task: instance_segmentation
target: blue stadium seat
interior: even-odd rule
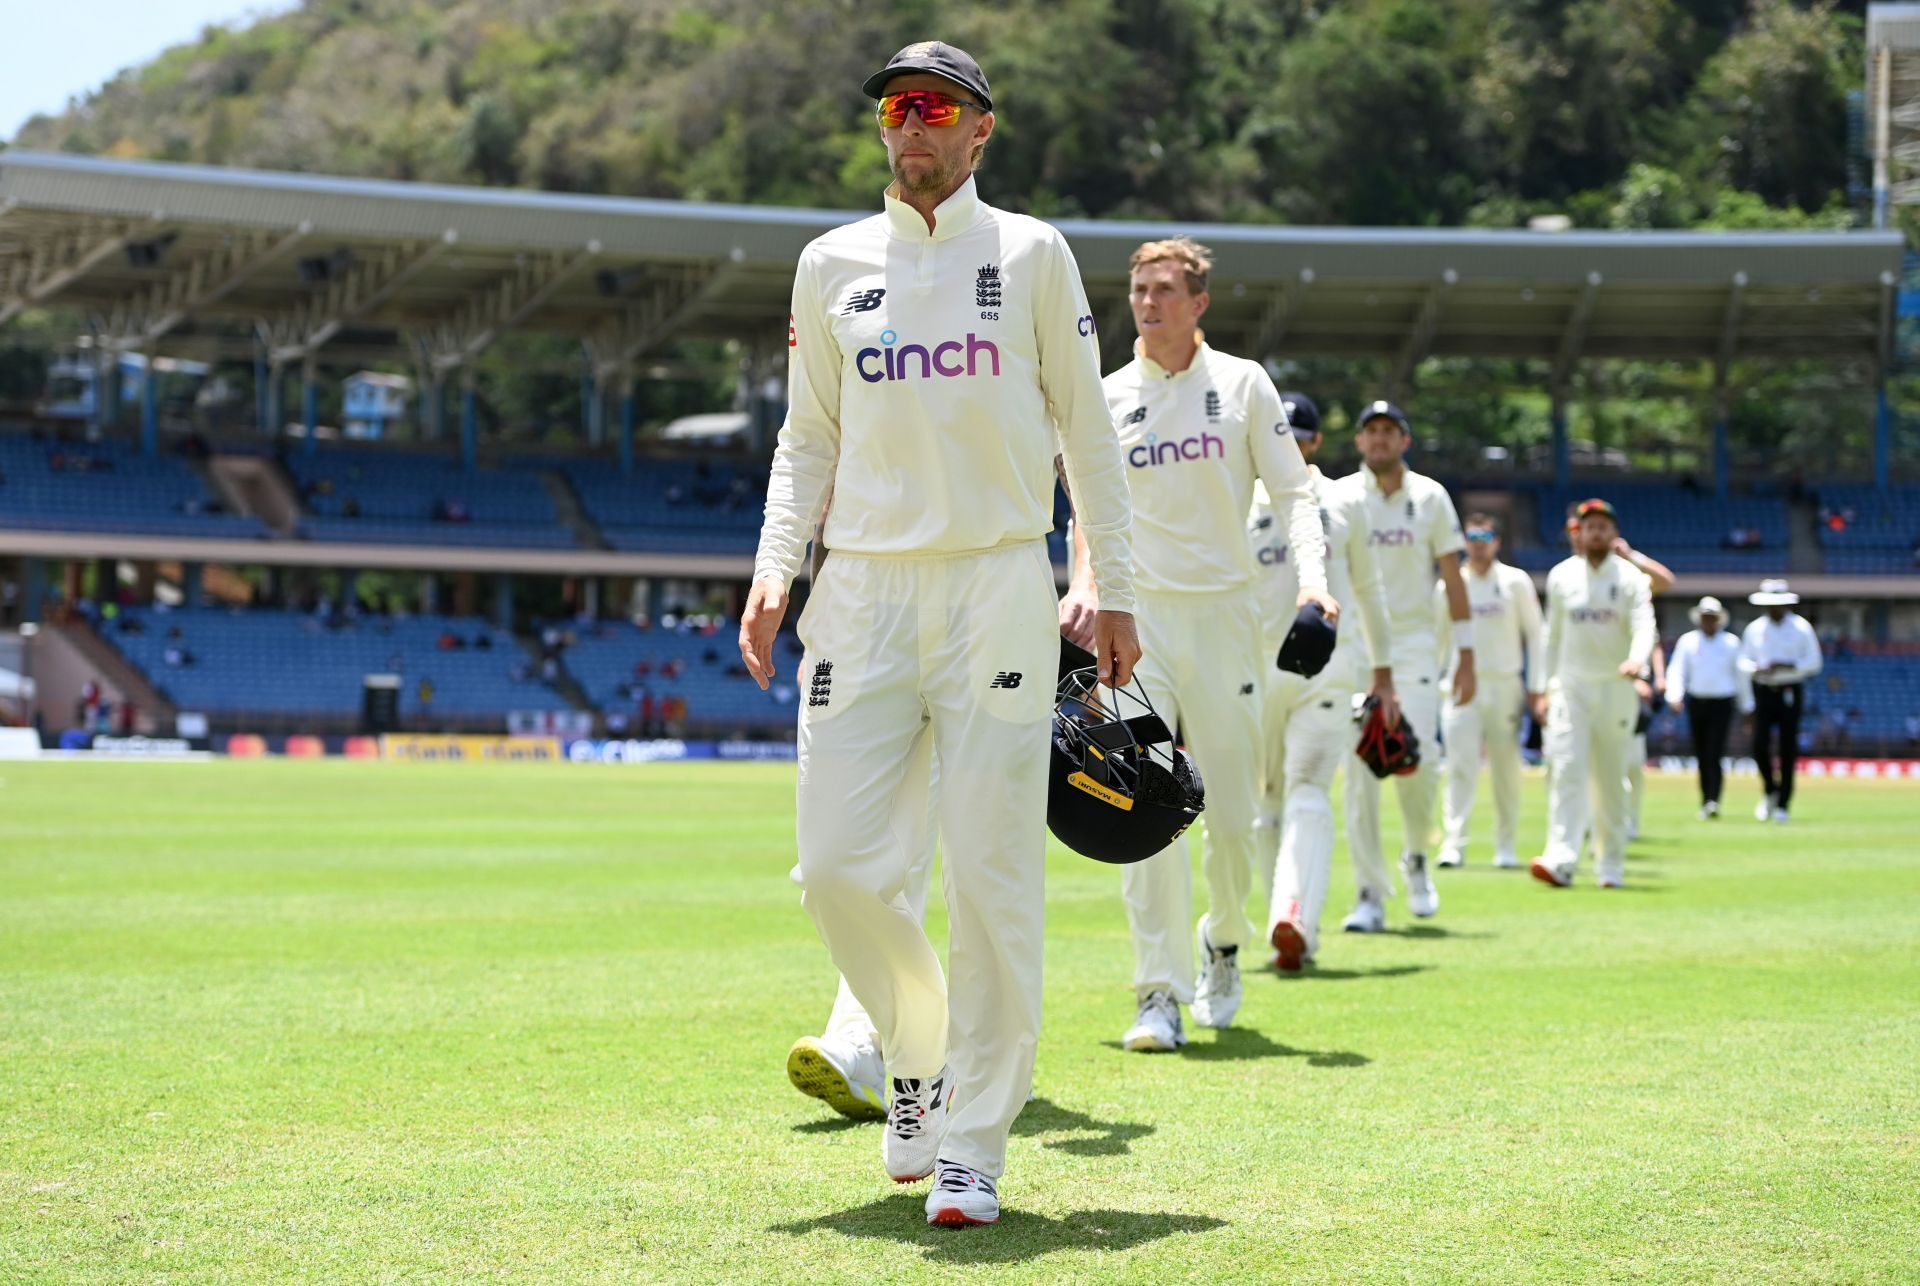
[[[209,511],[219,503],[189,464],[171,454],[147,457],[132,443],[114,439],[70,444],[23,432],[0,430],[0,527],[46,531],[89,531],[228,539],[263,538],[269,534],[259,519]]]
[[[687,702],[687,722],[703,726],[720,725],[771,735],[790,734],[797,713],[799,646],[793,634],[783,634],[776,644],[775,659],[781,678],[765,693],[739,667],[736,622],[709,633],[658,626],[645,631],[621,620],[586,626],[558,622],[558,628],[572,631],[576,640],[564,653],[565,668],[600,710],[634,715],[643,692],[658,700],[677,695]]]
[[[572,548],[576,541],[562,525],[539,475],[528,468],[464,470],[458,460],[444,452],[332,447],[310,456],[295,452],[286,462],[307,514],[300,531],[310,540],[329,542],[378,542],[496,548]]]

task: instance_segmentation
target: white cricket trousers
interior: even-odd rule
[[[1319,925],[1329,885],[1336,831],[1329,787],[1342,763],[1363,771],[1354,753],[1357,736],[1351,717],[1351,698],[1361,660],[1356,651],[1338,650],[1320,674],[1311,679],[1276,669],[1267,676],[1264,721],[1266,756],[1260,867],[1268,908],[1267,932],[1284,919],[1300,925],[1310,953],[1317,951]]]
[[[1431,836],[1435,793],[1438,775],[1436,739],[1438,735],[1440,698],[1434,640],[1422,639],[1417,646],[1396,647],[1391,659],[1394,684],[1403,715],[1418,737],[1421,761],[1414,773],[1392,777],[1403,818],[1403,854],[1425,854]],[[1348,840],[1358,891],[1370,891],[1381,903],[1391,897],[1395,888],[1383,858],[1380,819],[1380,779],[1364,769],[1345,774],[1345,802]]]
[[[1445,747],[1444,850],[1464,854],[1476,796],[1483,748],[1489,770],[1495,813],[1495,853],[1515,853],[1520,798],[1521,766],[1519,736],[1522,712],[1522,681],[1518,675],[1476,675],[1476,696],[1467,706],[1455,705],[1443,687],[1440,718]]]
[[[1617,879],[1623,874],[1628,812],[1624,761],[1639,703],[1630,681],[1616,677],[1555,679],[1549,691],[1548,720],[1543,743],[1551,771],[1546,862],[1570,878],[1577,868],[1582,839],[1591,823],[1600,879]]]
[[[930,876],[938,845],[938,821],[933,803],[938,798],[938,760],[927,773],[928,789],[924,792],[902,789],[892,824],[912,860],[904,885],[905,898],[918,919],[924,924]],[[839,977],[836,998],[823,1034],[856,1045],[871,1045],[885,1055],[885,1048],[870,1014],[854,995],[843,974]],[[932,738],[922,738],[915,755],[932,760]],[[916,761],[907,764],[906,781],[916,781],[923,770]]]
[[[1251,886],[1258,802],[1262,773],[1261,691],[1263,667],[1272,667],[1252,593],[1243,590],[1214,593],[1141,595],[1138,624],[1144,656],[1135,673],[1154,708],[1169,727],[1179,729],[1201,775],[1205,791],[1203,868],[1210,892],[1206,934],[1215,947],[1239,946],[1249,935],[1245,906]],[[1136,992],[1166,987],[1183,1005],[1192,1003],[1196,971],[1192,910],[1192,868],[1184,835],[1153,857],[1122,867],[1122,890],[1134,947]]]
[[[953,1112],[941,1155],[994,1177],[1003,1173],[1008,1130],[1027,1099],[1041,1021],[1047,769],[1059,650],[1055,588],[1043,541],[1034,541],[977,554],[919,558],[872,558],[836,551],[828,558],[799,626],[805,649],[798,744],[797,832],[805,905],[854,996],[868,1012],[893,1077],[928,1078],[950,1064],[955,1089]],[[927,739],[940,763],[939,802],[952,992],[908,892],[909,874],[923,847],[902,831],[902,792],[911,800],[928,789]]]

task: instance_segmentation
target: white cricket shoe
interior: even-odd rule
[[[1522,864],[1515,853],[1511,849],[1497,851],[1493,860],[1493,866],[1500,869],[1519,869]]]
[[[1122,1043],[1125,1049],[1136,1052],[1172,1052],[1186,1043],[1178,1005],[1167,989],[1156,989],[1142,996],[1134,1025],[1124,1034]]]
[[[1196,930],[1201,952],[1201,968],[1192,1009],[1197,1025],[1217,1029],[1230,1027],[1240,1005],[1243,993],[1238,958],[1238,946],[1214,948],[1206,935],[1206,917],[1202,915]]]
[[[1787,824],[1789,820],[1789,813],[1787,809],[1783,807],[1777,806],[1772,811],[1771,821],[1776,824]]]
[[[1709,801],[1703,805],[1699,811],[1699,819],[1704,820],[1718,819],[1719,810],[1717,802]]]
[[[1571,875],[1559,867],[1551,864],[1542,856],[1534,860],[1530,868],[1532,876],[1539,881],[1561,888],[1569,887],[1572,883]]]
[[[1380,933],[1385,931],[1386,925],[1383,906],[1378,896],[1370,890],[1362,890],[1354,908],[1344,920],[1342,926],[1343,931],[1354,933]]]
[[[886,1116],[884,1064],[879,1053],[871,1044],[857,1044],[827,1036],[797,1039],[787,1058],[787,1073],[791,1084],[805,1095],[822,1101],[841,1115],[856,1120],[880,1120]]]
[[[926,1202],[927,1221],[929,1225],[955,1228],[996,1223],[1000,1216],[995,1181],[957,1162],[942,1160],[937,1163],[935,1182]]]
[[[1439,908],[1440,900],[1427,866],[1427,860],[1424,854],[1413,853],[1403,856],[1401,863],[1402,872],[1407,886],[1407,908],[1415,917],[1428,918],[1436,914]]]
[[[1756,804],[1754,812],[1755,820],[1765,822],[1771,820],[1775,807],[1775,797],[1769,794]]]
[[[1620,889],[1624,887],[1623,877],[1617,874],[1600,875],[1597,880],[1598,887],[1603,890]]]
[[[1435,860],[1435,866],[1442,868],[1459,868],[1465,866],[1465,855],[1464,850],[1444,847]]]
[[[948,1121],[948,1109],[954,1092],[950,1070],[944,1067],[937,1076],[926,1078],[892,1078],[892,1097],[882,1141],[883,1161],[895,1183],[911,1183],[932,1174]]]

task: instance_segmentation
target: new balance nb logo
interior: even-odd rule
[[[872,311],[880,306],[886,293],[884,287],[855,292],[848,297],[841,310],[843,316]]]
[[[1255,686],[1252,682],[1241,685],[1240,691],[1240,695],[1246,696],[1254,694]]]
[[[810,684],[809,707],[824,707],[829,704],[833,665],[831,661],[821,660],[815,664]]]
[[[1129,413],[1124,418],[1122,422],[1123,427],[1135,425],[1143,422],[1147,415],[1147,408],[1141,406]]]
[[[989,687],[995,689],[1016,689],[1020,687],[1023,677],[1023,672],[998,672]]]

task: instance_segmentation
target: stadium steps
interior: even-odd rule
[[[177,707],[116,649],[83,621],[75,620],[49,626],[45,632],[58,638],[85,669],[92,671],[116,699],[131,700],[137,709],[140,723],[158,728],[170,734],[175,724]],[[36,673],[39,669],[39,660],[36,656]]]
[[[1818,505],[1810,497],[1788,502],[1788,567],[1790,574],[1798,576],[1822,574],[1825,569],[1825,560],[1819,537]]]
[[[286,475],[272,459],[263,456],[235,454],[214,456],[198,468],[207,484],[235,513],[256,517],[271,530],[276,538],[286,539],[293,535],[301,513],[300,502]]]
[[[563,658],[558,669],[558,677],[550,682],[550,686],[577,711],[597,712],[597,708],[586,691],[568,670]],[[544,653],[538,636],[515,634],[514,638],[531,660],[537,675],[544,660]]]
[[[542,470],[539,475],[561,524],[573,533],[577,543],[582,547],[592,549],[606,549],[610,547],[563,473],[558,470]],[[579,707],[590,709],[590,705]]]

